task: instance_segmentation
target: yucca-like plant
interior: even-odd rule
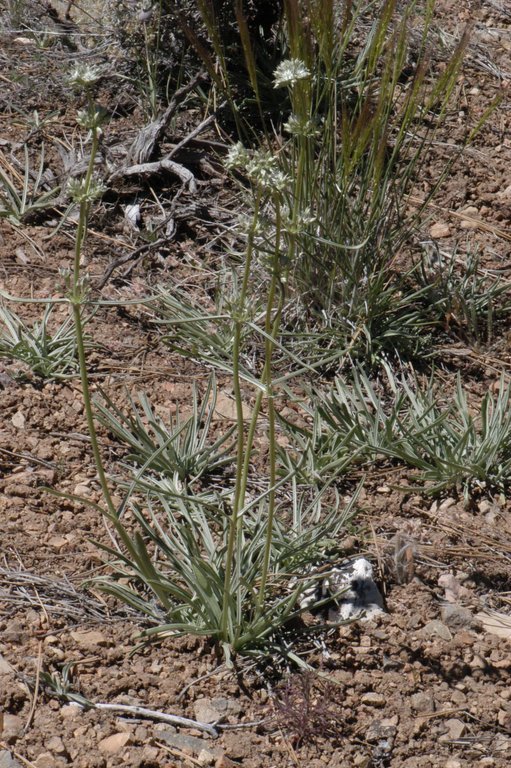
[[[225,589],[225,568],[231,536],[231,523],[228,504],[218,498],[216,507],[202,504],[198,498],[178,496],[171,500],[148,501],[144,508],[131,504],[131,524],[116,521],[118,548],[102,546],[112,557],[113,574],[95,580],[96,585],[147,616],[153,626],[142,633],[142,638],[153,639],[190,634],[208,638],[229,659],[239,653],[259,657],[280,654],[299,663],[290,644],[286,650],[279,639],[287,624],[303,612],[298,603],[300,595],[326,576],[311,570],[310,565],[335,548],[336,537],[353,516],[353,502],[342,511],[335,507],[320,521],[318,495],[309,504],[297,496],[294,505],[295,513],[287,524],[276,520],[271,532],[270,562],[266,564],[268,510],[266,497],[250,502],[240,512],[244,520],[236,539],[236,559],[227,601]],[[261,575],[268,566],[271,576],[266,586],[264,612],[259,609]],[[136,534],[131,533],[134,524],[138,530]]]
[[[177,479],[185,488],[201,478],[218,472],[233,460],[231,437],[236,427],[232,426],[223,434],[214,438],[212,434],[212,425],[217,399],[216,378],[212,374],[200,403],[196,387],[193,392],[192,414],[184,420],[178,412],[168,425],[153,410],[145,393],[139,395],[139,406],[130,396],[129,401],[130,409],[126,412],[115,406],[109,398],[104,395],[104,403],[99,400],[96,404],[99,421],[122,443],[129,446],[130,451],[124,460],[158,477]]]
[[[61,191],[59,186],[44,190],[44,144],[41,150],[38,169],[33,173],[31,167],[28,146],[24,144],[24,170],[23,177],[20,177],[13,167],[3,158],[0,164],[0,218],[5,218],[14,225],[20,226],[28,215],[55,205]]]
[[[486,392],[475,411],[468,401],[459,376],[453,397],[446,400],[434,386],[432,380],[423,386],[413,374],[397,378],[386,364],[386,375],[377,388],[362,370],[355,370],[350,380],[337,379],[333,388],[327,395],[312,399],[309,408],[314,417],[313,430],[300,429],[301,450],[295,455],[303,478],[314,476],[319,483],[352,465],[367,467],[389,459],[413,470],[414,482],[426,485],[430,493],[448,488],[461,490],[466,496],[474,486],[505,490],[511,484],[511,415],[509,407],[511,389],[502,378],[497,395]],[[294,431],[298,428],[287,426]]]
[[[274,352],[281,347],[279,335],[286,285],[285,268],[281,259],[283,247],[288,249],[286,263],[295,257],[293,246],[285,241],[278,225],[272,249],[265,252],[268,274],[257,296],[251,292],[258,255],[257,231],[260,211],[271,205],[279,222],[287,181],[268,152],[256,152],[246,157],[255,203],[235,291],[210,324],[194,307],[173,301],[163,290],[157,302],[172,334],[182,327],[195,347],[194,356],[231,373],[236,414],[234,428],[222,437],[211,438],[216,392],[213,378],[201,403],[196,394],[191,418],[167,426],[158,418],[145,395],[126,413],[108,401],[94,410],[89,384],[83,333],[83,309],[90,301],[82,276],[83,264],[81,256],[91,204],[104,188],[93,176],[93,160],[98,141],[100,116],[89,94],[99,73],[89,68],[77,68],[73,79],[86,91],[88,105],[81,118],[92,141],[91,159],[85,178],[74,181],[70,192],[79,209],[74,268],[69,278],[68,300],[73,312],[86,416],[113,545],[105,548],[113,558],[111,573],[98,581],[100,586],[150,616],[156,626],[145,634],[146,638],[193,633],[210,639],[229,662],[239,654],[267,655],[277,651],[279,631],[301,612],[299,597],[304,588],[300,576],[308,583],[324,576],[309,575],[308,565],[320,561],[352,514],[353,503],[341,512],[335,493],[329,491],[327,513],[321,518],[321,499],[330,486],[321,487],[312,501],[294,494],[292,514],[283,506],[281,490],[293,483],[294,469],[283,475],[278,474],[276,408],[277,388],[273,376]],[[129,459],[135,466],[122,505],[115,507],[99,449],[95,421],[98,415],[103,424],[130,448]],[[267,432],[268,448],[265,474],[254,475],[252,464],[257,431]],[[219,492],[211,474],[231,460],[234,471]],[[258,359],[255,365],[248,364],[246,345],[258,339]],[[253,387],[250,415],[246,417],[246,387]],[[281,651],[293,659],[293,651],[282,645]],[[206,349],[209,336],[211,355],[203,354]],[[229,435],[236,437],[231,451]]]
[[[45,379],[62,379],[77,375],[78,369],[77,348],[75,335],[71,318],[67,318],[50,333],[49,327],[53,309],[51,305],[47,307],[40,322],[35,322],[32,327],[28,327],[18,315],[4,305],[0,303],[0,357],[18,361],[24,363],[35,375]]]
[[[481,267],[479,254],[470,250],[461,258],[456,254],[436,254],[433,260],[426,255],[422,260],[417,275],[422,287],[420,300],[424,305],[424,314],[428,314],[440,326],[447,330],[452,330],[472,343],[491,342],[495,322],[498,317],[509,312],[510,304],[506,299],[508,292],[508,287],[501,279]]]

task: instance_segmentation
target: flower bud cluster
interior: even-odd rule
[[[67,187],[67,191],[69,195],[74,202],[79,204],[92,202],[97,199],[101,198],[107,189],[105,185],[100,179],[92,178],[88,183],[86,178],[74,178],[69,180]]]

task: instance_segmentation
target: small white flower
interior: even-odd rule
[[[285,86],[294,86],[298,81],[310,78],[310,72],[304,63],[304,62],[298,59],[292,59],[281,62],[274,72],[274,88]]]
[[[247,164],[249,159],[249,155],[248,151],[241,142],[238,142],[230,147],[227,153],[224,163],[227,169],[238,168],[244,168]]]
[[[311,138],[318,135],[319,131],[314,121],[307,119],[303,119],[295,115],[290,115],[289,119],[283,126],[286,132],[292,135],[299,136],[306,138]]]
[[[77,124],[88,130],[91,130],[100,126],[105,120],[105,111],[98,107],[92,106],[87,109],[82,109],[77,112]]]
[[[277,158],[266,152],[261,151],[255,153],[246,164],[246,172],[249,179],[262,188],[271,192],[280,191],[285,190],[289,182],[288,176],[278,167]]]
[[[101,197],[107,189],[104,183],[98,179],[92,179],[87,186],[85,178],[76,178],[68,180],[67,189],[68,194],[75,203],[91,202]]]
[[[69,80],[70,84],[76,87],[88,88],[89,87],[98,81],[102,74],[101,70],[97,67],[86,64],[79,64],[74,69],[69,76]]]
[[[307,207],[297,214],[293,213],[286,205],[282,212],[282,218],[283,226],[289,234],[300,234],[308,230],[310,226],[316,222],[316,216],[312,213],[311,209]]]

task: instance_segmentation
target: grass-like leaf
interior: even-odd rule
[[[164,478],[176,478],[183,484],[187,485],[206,475],[214,474],[233,460],[230,438],[236,428],[232,425],[225,433],[216,438],[212,436],[212,423],[217,400],[217,390],[215,376],[211,375],[201,402],[194,387],[192,413],[186,420],[181,418],[178,411],[168,426],[154,412],[146,395],[141,392],[138,406],[130,396],[130,409],[127,413],[116,407],[108,397],[104,396],[104,403],[98,401],[96,405],[99,421],[123,443],[129,446],[130,452],[125,459],[148,472]]]
[[[15,312],[0,303],[0,356],[25,363],[35,375],[45,379],[59,379],[66,378],[76,375],[78,370],[76,343],[71,317],[66,319],[51,333],[49,329],[50,320],[53,309],[49,304],[40,322],[35,322],[30,329]]]

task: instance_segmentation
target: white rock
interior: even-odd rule
[[[13,425],[16,429],[24,429],[26,420],[24,414],[20,411],[18,411],[12,416],[11,421]]]

